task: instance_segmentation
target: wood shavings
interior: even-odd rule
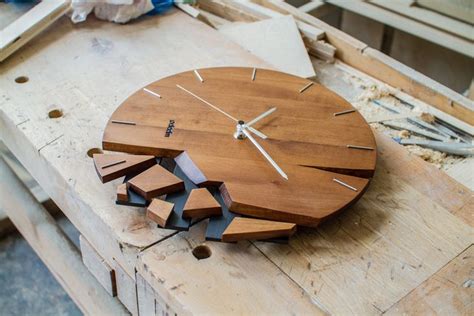
[[[432,114],[423,112],[422,114],[421,112],[420,118],[427,123],[430,123],[431,124],[435,122],[435,118]]]
[[[410,132],[406,130],[401,130],[398,134],[400,138],[409,138],[410,136]]]

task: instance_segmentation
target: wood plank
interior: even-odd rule
[[[472,17],[474,14],[474,7],[470,1],[458,0],[445,1],[443,0],[415,0],[417,4],[421,6],[441,13],[452,17],[458,19],[460,19],[468,23],[472,23]]]
[[[291,223],[287,223],[271,221],[240,217],[235,217],[223,233],[222,238],[222,242],[234,242],[242,240],[246,240],[257,239],[261,240],[274,238],[289,237],[296,232],[296,225]]]
[[[412,19],[419,21],[455,35],[466,39],[472,41],[474,40],[474,26],[446,16],[441,14],[436,13],[436,12],[415,6],[408,6],[404,3],[396,1],[370,0],[369,2]]]
[[[179,315],[183,314],[250,315],[263,313],[270,314],[323,315],[322,311],[309,299],[309,295],[278,269],[274,264],[269,261],[251,244],[245,241],[237,244],[230,244],[214,242],[204,243],[205,222],[198,223],[188,232],[182,232],[142,252],[140,256],[140,264],[136,269],[154,289],[157,296],[161,297],[174,312]],[[209,258],[198,260],[191,254],[197,246],[207,247],[211,254]]]
[[[38,4],[12,23],[2,30],[0,32],[0,62],[1,62],[14,52],[27,43],[31,39],[41,32],[67,12],[70,6],[70,0],[48,0]]]
[[[86,240],[84,236],[80,235],[80,246],[82,258],[82,261],[91,273],[104,288],[108,294],[114,297],[117,295],[115,276],[115,271],[111,267],[97,252],[90,243]]]
[[[321,29],[325,31],[328,42],[337,48],[336,56],[349,65],[391,85],[398,88],[414,97],[419,99],[452,116],[471,125],[474,125],[474,103],[467,98],[423,75],[387,56],[375,50],[371,49],[365,44],[337,29],[312,16],[302,12],[287,3],[275,0],[254,0],[264,6],[274,9],[283,14],[292,14],[295,18]]]
[[[385,315],[398,315],[402,314],[409,315],[469,315],[473,309],[472,291],[473,273],[472,268],[474,264],[474,246],[470,246],[437,272],[389,309]]]
[[[306,78],[310,78],[316,76],[304,44],[294,19],[290,16],[283,16],[247,24],[233,25],[221,28],[219,31],[255,55],[271,64],[275,67],[287,73]]]
[[[121,177],[128,175],[137,174],[146,170],[156,164],[156,160],[154,156],[138,155],[128,155],[106,154],[94,154],[93,156],[95,169],[99,177],[103,183],[106,183]]]
[[[138,310],[140,316],[147,316],[164,315],[166,314],[161,314],[157,313],[155,305],[156,305],[155,294],[153,289],[149,283],[136,271],[137,290]]]
[[[218,216],[222,214],[222,210],[220,205],[206,188],[201,188],[199,189],[193,189],[190,193],[186,202],[183,209],[183,217],[188,218],[197,219],[204,218],[212,216]]]
[[[146,214],[147,218],[148,218],[155,222],[161,227],[166,227],[166,224],[170,216],[174,206],[174,204],[155,198],[147,208]]]
[[[126,312],[123,306],[113,299],[92,275],[83,264],[78,250],[67,237],[51,216],[35,199],[7,166],[3,159],[0,159],[0,199],[2,207],[29,244],[49,269],[60,284],[84,313],[95,314],[122,314]]]
[[[432,42],[470,57],[474,57],[474,44],[469,40],[461,38],[431,27],[417,21],[413,20],[383,9],[379,7],[363,1],[348,1],[328,0],[329,3],[373,19],[390,26]]]
[[[138,315],[138,309],[137,290],[135,278],[135,274],[132,278],[114,259],[113,263],[113,267],[115,272],[116,285],[117,291],[117,297],[132,315]]]
[[[184,190],[184,182],[175,176],[160,165],[154,165],[154,166],[134,177],[127,182],[127,187],[139,194],[147,200],[150,201],[154,198],[159,196]]]

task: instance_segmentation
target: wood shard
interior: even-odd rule
[[[146,211],[146,216],[150,219],[155,222],[161,227],[165,227],[169,217],[173,209],[174,205],[173,203],[167,202],[160,199],[153,199],[151,203],[148,207]]]
[[[193,189],[190,194],[184,206],[183,213],[183,217],[196,219],[199,218],[203,218],[220,215],[222,214],[222,209],[220,205],[206,188],[202,188],[198,189]]]
[[[127,202],[128,200],[128,192],[127,188],[126,183],[122,183],[124,184],[120,184],[117,188],[117,201]]]
[[[163,195],[184,190],[184,182],[168,171],[160,165],[155,165],[128,181],[127,186],[143,197],[148,201],[150,201],[154,198]]]
[[[235,217],[223,233],[222,238],[222,242],[235,242],[241,240],[257,239],[261,240],[273,238],[286,237],[293,235],[296,230],[296,224],[291,223],[279,222],[258,219],[239,217]]]
[[[138,173],[147,169],[156,164],[156,160],[154,156],[144,155],[132,155],[110,154],[94,154],[93,157],[95,168],[99,177],[103,183],[105,183],[129,174]]]

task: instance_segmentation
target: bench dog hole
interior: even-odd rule
[[[196,259],[197,258],[199,260],[208,258],[210,257],[212,253],[210,248],[208,246],[204,245],[198,245],[193,249],[192,253]]]
[[[29,78],[26,76],[20,76],[16,78],[15,77],[15,82],[19,84],[22,84],[28,82]]]
[[[96,154],[101,154],[104,152],[101,149],[97,148],[92,148],[87,151],[87,155],[91,158],[93,158],[93,155]]]
[[[52,119],[54,119],[59,118],[63,116],[63,111],[60,109],[54,109],[48,112],[48,117]]]

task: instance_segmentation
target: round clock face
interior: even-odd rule
[[[306,226],[316,226],[324,219],[354,203],[365,191],[374,172],[376,163],[376,144],[371,129],[360,114],[344,99],[320,85],[299,77],[271,70],[247,68],[228,67],[202,69],[177,74],[157,81],[137,91],[118,107],[108,123],[103,138],[103,146],[105,150],[173,158],[185,175],[199,187],[218,186],[227,206],[232,212],[257,218],[288,222]]]

